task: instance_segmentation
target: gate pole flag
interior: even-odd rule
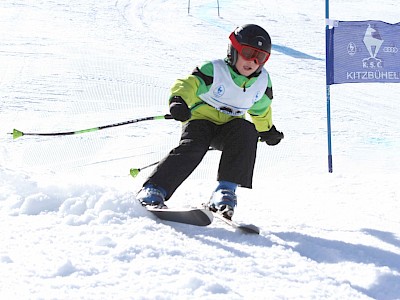
[[[331,134],[330,119],[330,91],[329,86],[333,84],[354,83],[400,83],[400,22],[395,24],[391,24],[381,21],[372,20],[364,21],[338,21],[329,19],[329,0],[326,0],[326,68],[328,135],[328,154],[329,172],[332,172]]]

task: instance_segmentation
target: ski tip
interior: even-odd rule
[[[241,225],[237,228],[239,229],[243,232],[249,234],[255,234],[259,235],[260,234],[260,230],[259,227],[256,226],[251,224]]]

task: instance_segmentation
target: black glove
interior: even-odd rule
[[[276,145],[284,138],[284,134],[276,129],[277,128],[273,125],[269,131],[259,132],[260,140],[261,142],[265,142],[269,145],[272,146]]]
[[[172,115],[173,119],[183,122],[189,120],[191,117],[191,112],[188,106],[184,100],[179,96],[175,96],[171,98],[169,107],[171,115]]]

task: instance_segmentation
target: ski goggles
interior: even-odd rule
[[[233,31],[229,37],[229,38],[232,44],[232,45],[245,60],[250,61],[255,61],[258,65],[262,65],[263,64],[269,59],[270,53],[267,52],[248,45],[243,45],[238,42],[235,36],[234,32]]]

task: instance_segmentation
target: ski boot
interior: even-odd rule
[[[234,191],[232,190],[224,189],[221,189],[214,191],[208,204],[207,205],[208,207],[211,211],[219,213],[226,218],[230,220],[234,214],[234,210],[237,204],[237,197]]]
[[[158,208],[162,208],[166,206],[165,205],[164,203],[167,192],[162,188],[154,185],[150,183],[146,183],[143,187],[138,193],[135,198],[144,206],[153,206]]]

